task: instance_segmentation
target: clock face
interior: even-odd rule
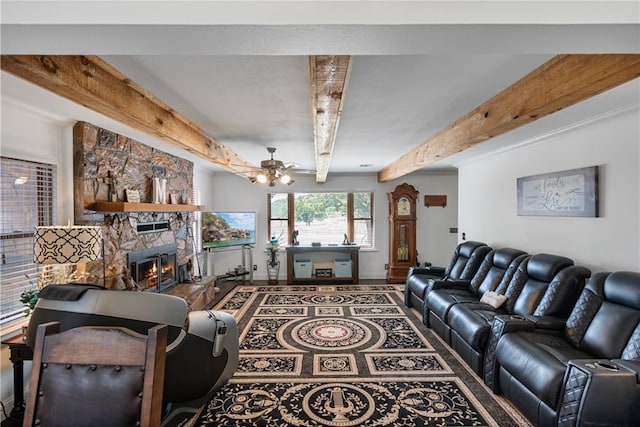
[[[403,198],[400,198],[397,204],[397,215],[402,216],[407,216],[411,215],[411,205],[409,199],[405,197],[401,197]]]

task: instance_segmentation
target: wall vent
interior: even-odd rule
[[[169,221],[162,221],[158,222],[138,223],[136,228],[138,234],[151,233],[156,232],[167,231],[170,229],[169,225]]]

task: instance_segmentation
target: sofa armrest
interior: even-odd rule
[[[407,272],[407,276],[411,276],[413,274],[425,274],[432,277],[437,278],[444,278],[445,267],[436,267],[429,265],[422,267],[409,267],[409,270]]]
[[[429,268],[425,267],[410,267],[408,270],[407,276],[422,274],[423,275],[431,274]]]
[[[445,269],[444,267],[432,266],[427,266],[429,267],[424,267],[428,270],[426,274],[429,274],[435,276],[444,277],[445,275]]]
[[[536,328],[534,323],[525,316],[515,315],[497,315],[493,320],[488,342],[485,350],[484,363],[483,379],[486,385],[495,393],[500,393],[498,378],[499,366],[497,361],[496,352],[498,342],[503,335],[510,332],[521,331],[531,331]]]
[[[469,287],[471,284],[471,280],[455,279],[447,279],[448,282],[452,283],[457,286],[464,287]]]
[[[638,370],[640,363],[623,360],[589,359],[582,360],[570,360],[565,374],[558,407],[558,426],[565,427],[580,425],[635,425],[640,418],[640,406],[636,404],[640,399],[640,385],[638,381]]]
[[[637,378],[637,381],[639,385],[640,383],[640,361],[636,361],[620,359],[613,359],[612,362],[613,362],[627,370],[631,372],[634,372]]]
[[[441,289],[445,288],[450,289],[465,289],[463,290],[469,289],[470,285],[470,281],[466,280],[452,280],[446,279],[448,280],[434,280],[430,283],[430,287],[429,292],[436,289]]]
[[[525,315],[524,318],[534,324],[536,329],[544,330],[550,332],[558,332],[563,331],[566,325],[566,319],[554,316],[539,316]]]
[[[427,266],[423,267],[410,267],[407,274],[409,276],[414,274],[418,274],[427,275],[436,278],[444,278],[445,274],[445,267]]]

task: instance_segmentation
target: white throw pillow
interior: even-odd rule
[[[494,308],[499,308],[507,299],[507,297],[501,294],[497,293],[493,291],[485,292],[481,298],[480,302],[490,305]]]

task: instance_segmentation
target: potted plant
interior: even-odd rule
[[[20,296],[20,302],[24,304],[26,308],[25,307],[24,314],[25,312],[25,317],[29,315],[34,308],[37,302],[40,290],[34,287],[28,290],[23,291]]]
[[[22,292],[20,296],[20,302],[26,307],[24,311],[26,317],[30,315],[34,308],[38,300],[40,291],[46,286],[53,283],[53,274],[50,269],[45,268],[39,275],[35,285],[29,276],[25,275],[32,287],[29,289]]]
[[[268,278],[269,284],[278,284],[279,267],[280,263],[278,259],[279,242],[277,238],[272,237],[267,245],[266,250],[268,255],[267,264],[267,268]]]

